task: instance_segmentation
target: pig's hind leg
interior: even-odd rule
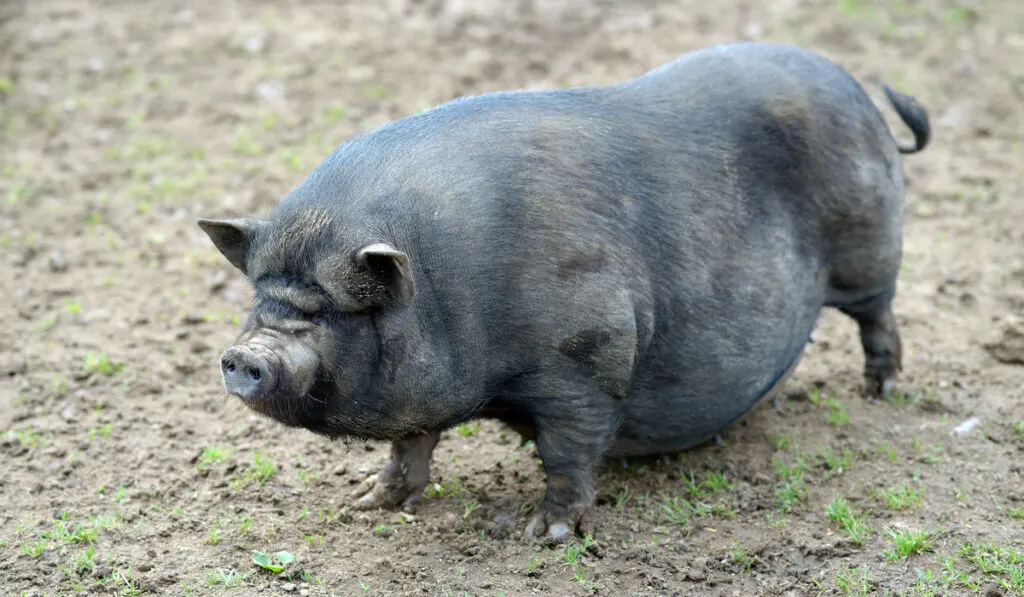
[[[899,237],[891,235],[878,235],[877,231],[873,238],[862,238],[854,244],[858,250],[848,250],[833,270],[827,305],[836,308],[857,322],[865,360],[865,375],[868,393],[875,398],[889,396],[894,386],[894,379],[902,367],[902,343],[892,304],[895,297],[901,253]]]
[[[869,393],[876,398],[886,397],[892,392],[896,375],[902,368],[902,344],[897,322],[892,309],[894,290],[886,293],[873,296],[856,303],[839,306],[840,310],[858,323],[861,341],[865,357],[865,376]]]

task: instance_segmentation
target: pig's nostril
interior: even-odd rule
[[[230,362],[226,363],[225,367],[229,372],[233,372],[237,369],[234,363]]]
[[[261,377],[261,373],[259,369],[253,368],[246,368],[246,373],[252,378],[257,381],[259,381]]]

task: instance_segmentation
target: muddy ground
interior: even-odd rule
[[[1024,209],[1024,5],[1010,0],[947,1],[777,0],[582,2],[396,0],[340,2],[39,0],[21,4],[3,3],[0,169],[0,456],[0,582],[4,594],[317,595],[863,595],[1024,594],[1024,367],[1024,325]],[[598,534],[551,550],[517,540],[528,510],[543,494],[543,477],[534,449],[497,424],[467,425],[448,433],[437,451],[427,498],[412,515],[347,509],[352,487],[386,460],[386,445],[332,442],[255,417],[220,389],[216,355],[230,342],[249,301],[249,288],[195,225],[195,218],[266,211],[346,136],[458,96],[494,90],[606,83],[628,78],[696,47],[739,39],[786,41],[812,46],[850,69],[877,99],[882,78],[914,95],[932,111],[934,145],[904,161],[908,180],[905,262],[896,308],[907,352],[898,395],[884,403],[861,397],[862,355],[854,323],[831,311],[826,314],[778,410],[765,403],[713,444],[670,459],[611,464],[599,477]],[[885,111],[901,140],[909,134]]]

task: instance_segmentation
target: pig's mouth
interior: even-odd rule
[[[319,360],[314,351],[298,341],[274,333],[260,332],[224,351],[220,362],[224,387],[229,393],[238,397],[252,409],[286,423],[293,417],[288,414],[297,406],[296,401],[306,395],[313,385],[319,365]]]

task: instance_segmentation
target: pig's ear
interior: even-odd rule
[[[208,235],[218,249],[230,263],[240,270],[243,274],[247,273],[247,256],[255,233],[262,223],[261,221],[249,218],[233,218],[221,220],[199,219],[197,223],[202,230]]]
[[[377,299],[380,306],[392,304],[403,305],[409,304],[415,294],[415,287],[409,264],[409,259],[406,254],[386,243],[376,243],[365,247],[356,254],[356,262],[358,266],[384,285],[390,295]]]

